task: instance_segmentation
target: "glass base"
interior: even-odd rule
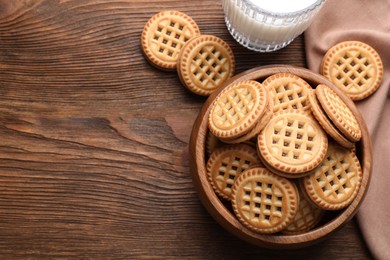
[[[294,40],[292,39],[290,40],[282,43],[272,44],[262,42],[258,40],[254,41],[252,41],[247,37],[243,35],[236,30],[235,29],[226,17],[225,18],[225,22],[228,29],[228,30],[235,40],[243,46],[251,50],[259,52],[272,52],[283,48],[289,44]]]

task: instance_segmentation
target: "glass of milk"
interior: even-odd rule
[[[262,52],[271,52],[283,48],[293,41],[293,39],[305,31],[317,13],[323,5],[326,0],[222,0],[225,16],[225,21],[229,31],[238,42],[249,49]]]

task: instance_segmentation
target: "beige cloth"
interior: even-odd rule
[[[368,246],[375,258],[382,259],[390,259],[390,95],[390,0],[327,0],[314,22],[305,33],[305,44],[307,64],[311,70],[318,72],[323,55],[330,47],[339,42],[347,40],[357,40],[365,42],[375,48],[381,57],[384,67],[384,76],[380,88],[371,96],[365,100],[356,102],[366,122],[373,141],[373,172],[370,186],[366,197],[357,215],[362,232]]]

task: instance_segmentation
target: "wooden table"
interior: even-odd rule
[[[288,251],[272,251],[253,246],[236,238],[219,226],[209,215],[200,203],[192,183],[188,162],[188,142],[193,122],[205,99],[191,94],[182,87],[176,74],[159,71],[148,64],[140,52],[140,35],[146,21],[154,14],[163,9],[175,9],[190,14],[198,24],[203,34],[212,34],[220,37],[229,43],[235,53],[238,73],[256,66],[281,63],[305,66],[303,38],[298,38],[287,48],[271,54],[254,53],[245,49],[235,42],[226,29],[220,1],[210,0],[193,1],[87,0],[0,0],[0,259],[27,258],[132,258],[222,259],[251,258],[281,258],[302,257],[327,259],[336,258],[371,258],[354,219],[329,239],[307,249]]]

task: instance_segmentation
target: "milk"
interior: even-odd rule
[[[225,20],[228,28],[233,37],[240,43],[249,49],[264,52],[273,51],[284,47],[290,43],[293,39],[307,29],[315,15],[319,10],[324,2],[324,0],[222,0],[225,14]]]

